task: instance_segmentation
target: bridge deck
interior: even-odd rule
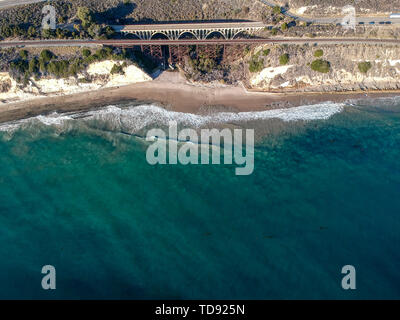
[[[266,25],[262,22],[224,22],[222,23],[191,23],[169,24],[150,24],[120,25],[113,25],[112,27],[116,30],[124,32],[137,31],[155,31],[178,30],[196,30],[219,29],[232,29],[255,28],[262,28]]]

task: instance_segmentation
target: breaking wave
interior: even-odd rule
[[[94,123],[99,126],[111,130],[120,130],[124,132],[136,133],[147,127],[156,125],[167,126],[171,121],[175,121],[180,125],[187,127],[198,128],[211,124],[219,124],[235,122],[242,122],[259,120],[278,119],[286,122],[293,121],[301,121],[322,120],[327,119],[343,110],[345,104],[327,102],[322,104],[308,105],[290,108],[269,110],[258,112],[242,112],[238,113],[230,112],[222,112],[209,115],[200,115],[170,111],[162,108],[156,105],[143,105],[126,107],[110,106],[98,110],[78,113],[64,114],[53,113],[45,116],[41,115],[36,117],[7,123],[0,125],[0,131],[13,131],[22,127],[37,124],[42,124],[48,126],[63,126],[71,122],[80,121],[89,125]]]

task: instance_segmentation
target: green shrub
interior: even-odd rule
[[[288,24],[287,23],[283,23],[281,26],[281,30],[284,31],[288,30]]]
[[[43,61],[43,62],[47,63],[51,61],[54,56],[54,54],[50,51],[46,49],[41,52],[40,57]]]
[[[92,81],[88,79],[84,78],[80,78],[79,80],[78,78],[78,83],[87,83],[85,84],[90,83],[92,82]]]
[[[190,59],[190,63],[193,68],[194,69],[198,72],[205,73],[209,73],[213,71],[217,66],[217,64],[216,60],[205,57],[199,57],[196,59]]]
[[[110,72],[112,74],[124,74],[123,66],[118,64],[114,64]]]
[[[270,54],[271,50],[269,49],[265,49],[267,50],[263,50],[263,54],[264,56],[268,56]]]
[[[28,62],[24,60],[16,60],[18,61],[11,62],[10,66],[12,70],[17,72],[19,74],[25,74],[29,67]]]
[[[249,71],[253,73],[262,71],[264,67],[264,60],[259,58],[259,54],[258,54],[254,56],[253,56],[249,62]],[[262,51],[258,52],[261,53],[261,52]]]
[[[318,49],[320,50],[316,50],[314,53],[314,56],[318,58],[322,57],[324,54],[323,50],[322,49]]]
[[[273,13],[275,14],[279,14],[282,13],[282,8],[279,6],[275,6],[273,9]]]
[[[289,62],[290,58],[288,54],[285,54],[281,55],[279,60],[281,65],[285,65]]]
[[[365,62],[360,62],[358,65],[359,70],[361,73],[365,73],[366,74],[372,67],[372,66],[371,62],[367,61]]]
[[[323,73],[328,73],[330,70],[330,62],[320,59],[316,59],[318,60],[314,60],[311,64],[311,69],[318,72]]]
[[[89,8],[85,7],[79,7],[77,11],[77,16],[81,21],[84,28],[88,28],[93,22],[93,14]]]
[[[28,68],[29,73],[33,74],[38,72],[39,70],[39,63],[37,59],[38,58],[33,58],[35,59],[30,60],[29,65],[29,70]]]
[[[19,53],[20,57],[25,60],[28,58],[28,51],[24,50],[21,50]]]
[[[82,55],[85,57],[89,57],[91,55],[91,51],[90,50],[85,48],[85,49],[82,50]]]
[[[47,69],[48,72],[56,76],[57,77],[67,77],[69,74],[69,61],[63,60],[61,61],[53,61],[48,64]]]

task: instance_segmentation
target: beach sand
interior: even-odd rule
[[[212,110],[221,111],[246,112],[313,104],[329,101],[336,102],[343,102],[350,99],[371,98],[394,96],[399,96],[400,92],[373,92],[369,93],[363,92],[339,93],[283,93],[251,92],[240,86],[236,87],[228,86],[210,87],[190,84],[177,72],[165,72],[154,81],[138,83],[126,86],[103,89],[70,95],[38,98],[32,100],[0,105],[0,122],[7,122],[32,117],[43,114],[47,114],[55,111],[60,113],[89,110],[114,104],[130,102],[157,103],[169,110],[190,113],[201,113]]]

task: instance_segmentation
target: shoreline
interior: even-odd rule
[[[211,87],[203,85],[190,85],[178,72],[164,72],[159,78],[148,82],[142,82],[124,86],[99,89],[99,90],[60,96],[40,97],[30,100],[23,101],[0,105],[0,123],[4,123],[56,112],[61,113],[87,111],[111,105],[131,102],[137,104],[141,103],[158,104],[170,111],[198,114],[226,111],[235,112],[254,112],[280,108],[284,108],[315,104],[326,102],[342,103],[349,100],[400,96],[400,90],[394,91],[349,92],[313,93],[309,92],[301,93],[276,93],[248,90],[241,86]]]

